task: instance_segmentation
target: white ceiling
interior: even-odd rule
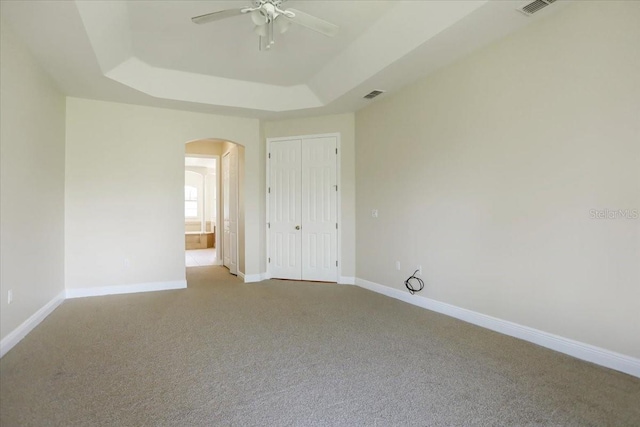
[[[293,26],[283,35],[276,35],[276,45],[270,52],[261,52],[258,48],[258,38],[253,31],[254,25],[248,15],[235,17],[203,25],[194,25],[189,18],[218,10],[235,9],[248,5],[250,1],[191,1],[183,2],[161,1],[150,2],[144,1],[131,2],[127,4],[132,31],[133,50],[137,58],[153,66],[246,81],[285,86],[306,83],[322,67],[365,31],[370,24],[378,19],[394,5],[394,1],[336,1],[316,2],[289,0],[283,6],[304,10],[308,13],[331,20],[342,28],[337,37],[331,38],[299,26]]]
[[[335,1],[311,1],[289,0],[282,7],[298,9],[339,25],[339,36],[330,38],[299,26],[292,26],[288,33],[276,35],[276,45],[269,51],[259,51],[250,16],[244,15],[202,25],[192,24],[191,17],[211,12],[248,6],[251,1],[160,1],[1,1],[2,24],[8,23],[68,96],[260,118],[279,118],[355,111],[369,104],[362,96],[374,89],[383,89],[388,94],[480,47],[562,7],[561,2],[545,8],[534,17],[527,17],[514,9],[528,2],[512,0]]]

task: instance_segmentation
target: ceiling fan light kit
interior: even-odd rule
[[[294,9],[285,10],[279,7],[285,0],[253,0],[253,6],[247,8],[224,10],[203,15],[198,16],[191,18],[193,23],[200,24],[204,24],[239,15],[249,14],[255,26],[254,31],[259,37],[259,48],[268,50],[275,44],[274,35],[276,31],[281,34],[286,32],[292,23],[302,26],[330,37],[337,35],[340,27],[316,17]]]

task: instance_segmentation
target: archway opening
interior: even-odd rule
[[[226,267],[231,274],[244,277],[244,146],[230,141],[210,138],[186,142],[185,147],[185,264],[186,268],[218,265]]]

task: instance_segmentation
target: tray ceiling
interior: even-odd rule
[[[289,0],[282,6],[295,8],[339,25],[339,36],[330,38],[299,26],[292,26],[287,33],[276,35],[276,45],[269,51],[259,51],[250,16],[243,15],[204,25],[192,24],[190,17],[220,10],[248,6],[250,1],[133,1],[1,2],[2,19],[9,24],[68,95],[113,101],[262,118],[270,118],[355,111],[371,102],[361,98],[373,89],[383,89],[388,94],[467,53],[540,17],[527,17],[517,11],[523,1],[303,1]]]

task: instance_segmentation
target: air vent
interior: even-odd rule
[[[555,2],[557,0],[536,0],[532,2],[516,10],[518,10],[528,16],[530,16],[535,13],[544,8]]]
[[[385,92],[380,90],[375,90],[362,97],[365,99],[372,99]]]

